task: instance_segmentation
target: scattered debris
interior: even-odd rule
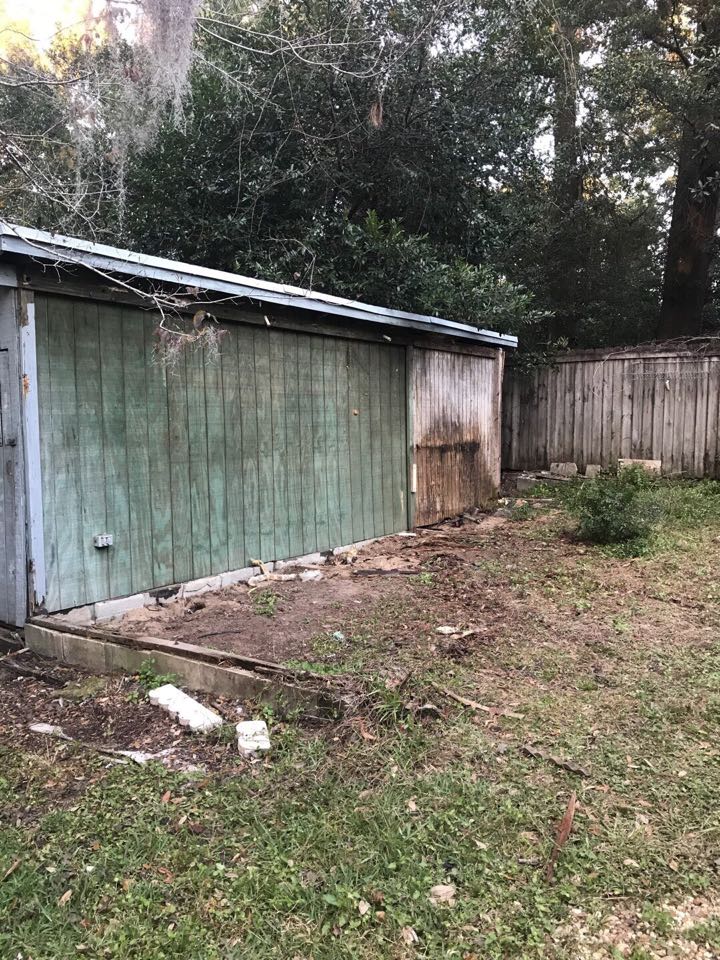
[[[435,632],[447,636],[455,635],[460,632],[457,627],[446,625],[437,627]]]
[[[72,738],[67,735],[60,726],[41,722],[30,724],[29,728],[32,732],[45,735],[52,736],[68,741],[72,741]]]
[[[495,716],[500,716],[519,720],[524,719],[524,714],[518,713],[505,708],[500,708],[487,706],[465,697],[439,685],[433,681],[430,681],[430,685],[439,692],[451,699],[471,709],[488,713]]]
[[[437,719],[441,719],[443,715],[440,709],[434,704],[430,702],[427,702],[415,708],[414,715],[416,719],[424,719],[428,718]]]
[[[455,903],[455,899],[457,890],[454,884],[439,884],[432,887],[429,893],[430,902],[435,906],[440,904],[445,903],[452,907]]]
[[[369,568],[364,569],[355,569],[352,575],[361,577],[370,576],[418,576],[424,572],[421,568],[401,569]]]
[[[575,763],[571,760],[562,758],[552,754],[541,748],[526,744],[519,747],[520,751],[524,754],[532,758],[545,760],[567,771],[582,777],[589,777],[590,773],[587,769]]]
[[[415,538],[418,536],[417,533],[409,531],[404,531],[396,534],[396,536],[406,538]]]
[[[148,700],[154,705],[160,707],[183,726],[187,726],[194,732],[207,732],[224,724],[221,717],[172,684],[166,684],[148,692]]]
[[[17,654],[10,654],[0,659],[0,666],[4,669],[18,676],[35,679],[54,687],[60,687],[64,686],[66,681],[56,676],[51,672],[33,667],[16,663],[11,657]]]
[[[240,753],[246,755],[251,755],[260,752],[270,751],[271,746],[268,728],[266,722],[261,720],[251,720],[249,721],[241,721],[236,726],[238,748]]]
[[[559,856],[569,837],[572,829],[575,813],[577,801],[576,793],[573,791],[570,796],[565,813],[558,826],[553,847],[546,869],[546,881],[551,883],[554,877],[555,866]]]
[[[409,946],[419,942],[419,937],[413,927],[406,926],[401,929],[401,936],[405,944]]]

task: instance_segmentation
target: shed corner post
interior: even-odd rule
[[[414,348],[411,344],[406,349],[406,403],[407,459],[407,518],[408,530],[412,530],[415,524],[417,480],[417,466],[415,458],[415,441],[414,418],[415,397]]]
[[[21,408],[26,514],[26,540],[27,604],[30,615],[43,609],[46,596],[46,580],[44,542],[42,481],[39,418],[39,398],[35,304],[34,292],[21,285],[18,294],[19,352],[21,387]]]
[[[495,471],[495,477],[498,495],[499,494],[502,482],[503,425],[503,387],[505,368],[505,350],[498,347],[496,359],[497,370],[496,399],[495,434],[497,449]]]

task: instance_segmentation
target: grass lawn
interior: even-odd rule
[[[578,543],[571,535],[572,522],[560,505],[522,506],[505,522],[447,527],[416,548],[422,576],[396,577],[377,599],[318,631],[313,666],[365,689],[356,714],[331,724],[272,721],[273,752],[264,761],[249,765],[228,749],[228,762],[215,772],[172,772],[160,766],[109,766],[106,757],[53,739],[19,737],[19,726],[0,721],[0,959],[64,960],[70,958],[341,960],[372,958],[597,958],[720,957],[720,490],[719,484],[663,485],[665,519],[651,546],[636,557]],[[551,881],[545,874],[557,826],[574,791],[578,797],[575,819]],[[490,712],[463,707],[432,683],[491,708]],[[4,677],[2,696],[6,706],[24,682]],[[257,612],[272,631],[273,611]],[[443,624],[457,627],[454,637],[436,631]],[[449,900],[430,894],[440,884]],[[122,709],[139,709],[131,696]]]

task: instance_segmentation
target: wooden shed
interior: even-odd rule
[[[496,494],[500,477],[500,411],[504,349],[517,346],[515,338],[436,318],[396,311],[3,223],[0,227],[0,588],[0,622],[19,625],[36,612],[54,612],[131,595],[163,590],[175,584],[239,572],[255,559],[271,561],[300,556],[438,521],[484,503]],[[156,362],[157,307],[169,302],[188,317],[204,306],[225,332],[215,359],[194,348],[183,351],[175,367]]]

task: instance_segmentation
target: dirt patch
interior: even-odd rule
[[[338,632],[345,633],[369,611],[394,598],[407,597],[409,586],[424,578],[444,575],[447,569],[462,566],[464,551],[478,548],[485,531],[494,532],[507,521],[496,517],[488,517],[482,521],[456,527],[446,526],[420,531],[416,537],[389,537],[317,568],[322,574],[321,580],[307,582],[271,580],[252,588],[241,584],[180,603],[172,602],[130,613],[107,624],[109,628],[137,636],[145,634],[227,650],[235,653],[279,662],[316,660],[324,640]],[[475,541],[463,544],[461,533],[472,531]],[[282,574],[297,572],[296,568],[285,567]]]
[[[139,684],[132,677],[107,677],[86,697],[78,699],[78,694],[88,682],[89,675],[77,669],[54,664],[30,654],[12,658],[25,667],[48,674],[49,682],[30,677],[19,677],[10,672],[0,659],[0,701],[3,705],[0,721],[0,743],[16,749],[45,754],[49,751],[79,750],[102,757],[105,763],[132,762],[102,754],[102,750],[130,750],[151,753],[167,752],[159,759],[171,769],[235,770],[242,765],[234,740],[192,735],[147,701]],[[218,712],[229,723],[235,723],[246,715],[240,702],[199,695],[199,699]],[[58,727],[76,743],[70,744],[57,737],[33,732],[28,728],[35,723],[43,723]]]

